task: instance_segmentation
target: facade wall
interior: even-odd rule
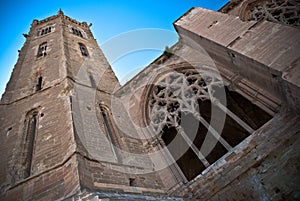
[[[297,168],[300,165],[294,159],[299,157],[299,150],[295,143],[299,140],[299,129],[295,122],[298,121],[298,117],[290,116],[283,113],[277,115],[270,121],[237,146],[233,151],[227,154],[209,168],[186,186],[182,187],[182,195],[188,199],[211,200],[265,200],[298,199],[298,190],[299,180]],[[280,122],[286,122],[284,126]],[[177,195],[178,191],[173,193]],[[283,138],[282,133],[285,134]]]
[[[1,127],[1,190],[8,192],[7,196],[13,195],[22,197],[24,190],[24,196],[30,196],[31,190],[25,195],[27,182],[34,186],[41,186],[35,190],[42,188],[44,180],[38,177],[48,177],[49,184],[59,182],[62,188],[64,188],[64,180],[56,181],[58,177],[53,177],[49,175],[60,173],[58,174],[63,174],[60,169],[69,159],[75,151],[76,148],[73,133],[72,122],[70,110],[70,99],[66,94],[60,93],[68,86],[67,82],[60,83],[60,85],[41,91],[23,99],[7,105],[0,105],[1,115]],[[22,158],[24,157],[24,147],[27,123],[25,119],[28,112],[33,109],[37,109],[38,112],[36,132],[33,141],[33,152],[31,160],[31,171],[28,178],[22,177],[22,170],[24,166]],[[19,189],[17,194],[11,192],[8,188]],[[73,183],[77,175],[74,175],[74,180],[71,186],[75,187]],[[67,173],[69,169],[65,168],[64,172]],[[44,190],[48,188],[45,185]],[[8,131],[9,127],[12,130]],[[63,124],[60,122],[66,122]]]
[[[272,141],[283,142],[268,154],[260,163],[250,168],[222,190],[211,199],[214,200],[224,200],[224,198],[230,199],[234,196],[236,200],[261,200],[265,199],[274,200],[295,200],[299,199],[299,192],[298,188],[299,184],[299,175],[298,177],[299,161],[296,159],[299,158],[299,146],[296,145],[299,143],[299,130],[293,134],[287,139],[277,139]],[[265,145],[266,148],[271,149],[269,145]],[[290,127],[290,131],[295,129]],[[286,131],[285,134],[290,133]],[[265,152],[261,155],[267,154]]]
[[[193,10],[183,18],[175,22],[175,26],[179,33],[186,42],[190,44],[189,40],[191,40],[205,49],[214,60],[222,65],[234,74],[240,75],[243,78],[245,78],[254,84],[259,88],[265,90],[265,94],[270,94],[275,102],[281,102],[288,105],[295,110],[299,109],[295,104],[298,100],[299,89],[296,89],[298,85],[298,76],[297,72],[294,76],[289,76],[289,72],[293,69],[297,68],[297,63],[299,56],[296,51],[299,47],[299,30],[291,27],[265,21],[257,22],[253,21],[247,22],[241,22],[238,18],[228,15],[220,13],[216,13],[203,9],[198,8]],[[190,25],[194,23],[201,23],[198,27]],[[218,22],[210,27],[214,20]],[[200,30],[200,26],[206,28]],[[231,32],[232,28],[235,32]]]
[[[78,165],[74,154],[71,158],[64,163],[54,169],[50,169],[50,170],[34,176],[25,180],[10,188],[6,193],[1,195],[1,200],[59,200],[64,199],[70,197],[75,194],[80,188],[79,184],[78,169]]]

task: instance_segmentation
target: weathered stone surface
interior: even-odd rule
[[[194,7],[173,24],[181,38],[177,43],[126,84],[122,88],[86,23],[81,23],[64,15],[62,11],[55,15],[40,21],[34,20],[0,104],[0,200],[295,200],[299,199],[299,136],[300,132],[299,117],[299,52],[300,46],[299,29],[270,22],[242,21],[239,17],[249,1],[233,1],[221,10],[231,15]],[[225,91],[227,108],[222,110],[219,104],[216,117],[211,115],[210,108],[219,102],[206,94],[210,104],[205,106],[201,101],[197,100],[201,111],[198,120],[202,123],[188,153],[202,153],[201,146],[206,143],[212,145],[217,131],[207,129],[200,117],[204,118],[214,129],[222,115],[226,116],[217,147],[205,156],[186,154],[184,159],[174,160],[174,155],[168,144],[174,134],[166,127],[156,130],[150,126],[152,122],[151,111],[155,104],[161,107],[159,111],[168,111],[169,117],[183,118],[184,114],[175,115],[177,107],[170,104],[179,102],[178,98],[186,94],[185,90],[180,93],[174,89],[171,93],[161,93],[160,84],[170,84],[169,88],[188,85],[206,93],[212,76],[217,73]],[[202,170],[188,179],[187,172],[197,173],[199,167],[191,167],[195,159],[201,158]],[[187,80],[174,84],[175,80],[171,73],[179,74],[184,72]],[[40,45],[47,41],[47,47],[43,56],[37,56]],[[197,126],[189,124],[189,128],[182,129],[181,135]],[[168,126],[175,128],[178,122],[169,120]],[[204,80],[208,83],[202,86],[194,84]],[[50,27],[52,32],[45,33],[46,28]],[[82,55],[82,44],[87,52]],[[163,105],[168,97],[168,105]]]

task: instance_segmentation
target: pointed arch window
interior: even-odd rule
[[[84,44],[80,43],[79,42],[79,47],[82,55],[87,57],[89,55],[88,52],[87,48]]]
[[[159,81],[152,89],[149,97],[148,104],[149,123],[155,132],[155,136],[160,136],[163,142],[163,146],[167,146],[170,156],[175,161],[174,165],[179,169],[184,176],[184,180],[190,181],[228,152],[268,121],[273,117],[236,92],[229,91],[223,84],[220,78],[213,76],[211,72],[194,72],[190,70],[182,70],[181,72],[175,73],[171,73]]]
[[[35,139],[37,133],[38,121],[38,112],[37,110],[33,110],[26,115],[25,126],[25,128],[22,143],[22,157],[21,164],[23,168],[22,171],[21,175],[24,179],[25,178],[29,177],[32,173],[31,171],[32,163],[34,149]]]
[[[115,146],[120,147],[120,143],[116,135],[115,128],[114,130],[112,119],[111,121],[111,117],[109,109],[105,106],[101,104],[100,105],[100,112],[103,120],[104,130],[105,128],[106,137],[108,138],[111,148],[112,151],[114,155],[116,161],[119,161],[119,157],[116,148],[115,150]]]
[[[47,42],[45,42],[41,44],[40,45],[38,49],[37,57],[42,57],[46,56],[47,44]]]
[[[43,79],[40,75],[40,77],[38,77],[36,88],[36,91],[40,91],[42,89],[42,85]]]

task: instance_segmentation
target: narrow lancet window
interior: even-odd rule
[[[102,106],[100,106],[100,110],[103,120],[104,127],[106,134],[107,137],[109,141],[111,148],[112,151],[117,162],[119,159],[117,153],[114,147],[114,145],[118,144],[115,134],[114,129],[112,127],[112,123],[110,119],[110,115],[108,109],[106,107]]]
[[[22,154],[23,158],[22,162],[23,172],[23,178],[26,178],[30,176],[31,175],[31,171],[32,161],[34,149],[34,142],[36,134],[37,125],[38,121],[38,113],[35,111],[29,113],[26,118],[26,127],[24,135],[23,148]]]
[[[38,80],[36,87],[36,91],[40,91],[42,88],[42,82],[43,78],[41,77],[39,77]]]

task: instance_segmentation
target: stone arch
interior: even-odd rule
[[[20,161],[22,169],[20,174],[21,178],[25,178],[29,177],[32,173],[32,169],[33,159],[35,147],[35,143],[37,135],[37,131],[38,129],[40,108],[35,108],[26,113],[24,125],[24,130],[21,145],[21,159]]]
[[[111,150],[113,153],[116,161],[121,161],[121,155],[118,150],[124,150],[124,141],[123,143],[120,134],[116,128],[114,123],[112,114],[109,106],[101,102],[99,105],[99,109],[102,123],[104,128],[104,132],[110,144]]]
[[[148,87],[147,94],[147,99],[145,102],[145,114],[146,122],[153,138],[157,138],[163,147],[167,146],[169,151],[180,170],[185,177],[184,180],[191,180],[216,161],[251,134],[262,125],[269,120],[269,116],[262,110],[240,95],[229,91],[226,86],[223,85],[222,78],[216,74],[208,68],[199,70],[189,66],[181,67],[163,72],[153,80],[153,84]],[[239,107],[235,106],[235,102],[230,99],[229,109],[226,104],[226,97],[228,94],[231,99],[236,99],[243,102],[243,106],[247,108],[254,108],[261,114],[265,115],[261,121],[252,123],[253,114],[249,116]]]

